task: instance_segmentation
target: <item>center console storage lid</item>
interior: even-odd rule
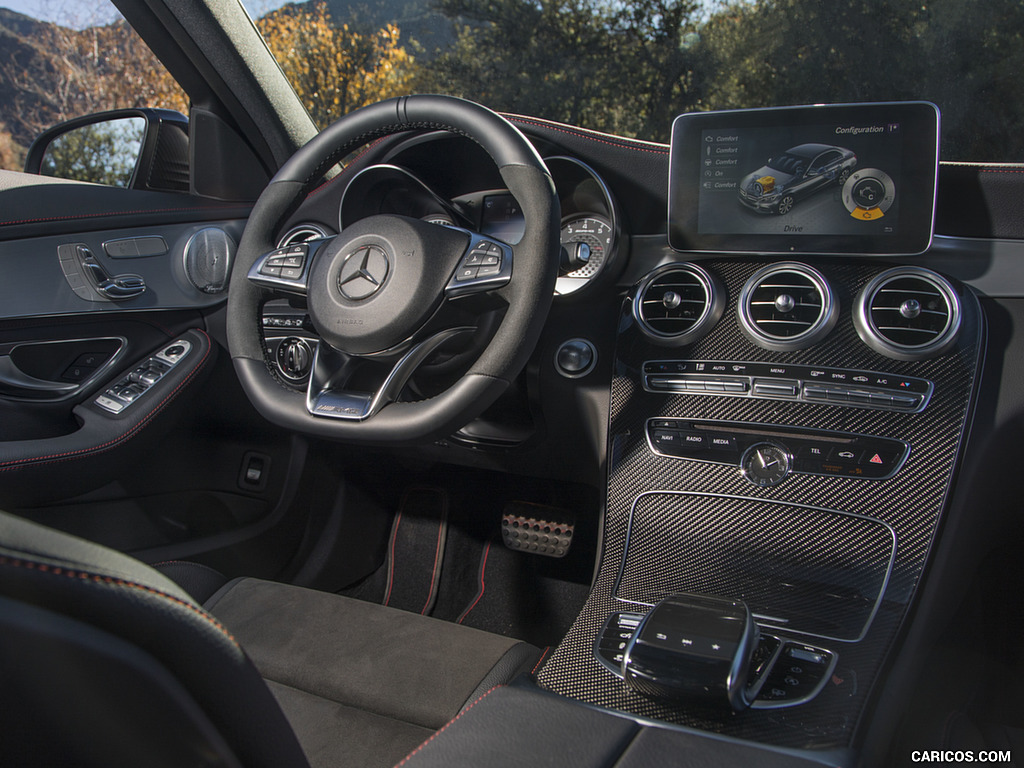
[[[849,755],[833,752],[818,754],[766,748],[713,736],[647,725],[523,685],[493,688],[399,764],[404,768],[453,768],[486,765],[490,768],[520,768],[525,765],[558,764],[573,768],[637,768],[660,765],[694,768],[712,765],[724,768],[756,765],[762,768],[817,768],[823,765],[837,766],[851,762]]]

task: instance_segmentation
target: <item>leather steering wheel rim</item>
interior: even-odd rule
[[[558,263],[559,205],[551,177],[538,153],[518,129],[497,114],[475,103],[447,96],[427,95],[395,98],[357,110],[339,119],[295,153],[282,167],[261,194],[246,225],[233,268],[227,307],[227,339],[233,365],[247,397],[264,417],[279,426],[318,437],[382,445],[427,441],[451,434],[488,407],[523,369],[538,340],[552,299]],[[497,330],[470,370],[452,386],[436,396],[416,402],[393,402],[365,421],[356,422],[312,416],[305,407],[305,395],[283,385],[271,374],[264,350],[260,314],[263,303],[273,295],[246,278],[254,262],[274,248],[276,233],[325,173],[353,149],[384,136],[412,130],[444,130],[467,137],[481,146],[496,164],[504,182],[524,212],[525,234],[513,248],[514,268],[511,283],[495,292],[508,304]]]

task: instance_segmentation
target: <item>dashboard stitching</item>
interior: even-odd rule
[[[543,123],[536,122],[516,117],[515,122],[531,125],[575,136],[619,148],[628,149],[662,155],[670,154],[668,150],[656,149],[651,149],[635,145],[610,141],[598,138],[589,134],[556,127]]]
[[[368,142],[372,139],[379,139],[397,133],[419,130],[444,130],[470,139],[477,143],[473,137],[466,133],[446,124],[428,121],[413,123],[399,123],[387,125],[374,130],[363,133],[337,148],[334,152],[330,153],[313,171],[302,184],[307,186],[320,177],[353,147],[361,145]]]
[[[134,436],[156,416],[196,375],[204,367],[210,352],[209,338],[206,333],[199,329],[194,329],[206,339],[208,343],[206,351],[196,367],[141,421],[122,435],[98,446],[90,447],[67,452],[36,457],[31,457],[0,463],[0,472],[3,472],[28,466],[41,466],[46,464],[57,463],[103,452],[110,449]]]

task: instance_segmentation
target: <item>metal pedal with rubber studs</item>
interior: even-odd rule
[[[553,512],[565,514],[564,510],[548,507],[513,502],[506,506],[502,519],[501,527],[503,544],[512,550],[558,558],[564,557],[568,552],[574,532],[574,523],[551,519],[555,515],[545,514]]]

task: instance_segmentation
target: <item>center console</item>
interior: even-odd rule
[[[971,414],[983,347],[984,321],[977,299],[963,286],[921,266],[901,266],[899,254],[920,254],[930,245],[936,159],[934,106],[916,104],[750,111],[683,116],[673,131],[668,242],[682,254],[662,251],[659,265],[633,286],[621,309],[611,394],[603,558],[591,595],[572,629],[536,675],[541,688],[603,709],[788,750],[813,750],[833,756],[857,746],[858,729],[919,586],[955,475]]]
[[[926,293],[936,280],[956,299],[944,308],[958,317],[955,340],[937,355],[903,360],[882,354],[860,336],[855,316],[859,304],[880,300],[861,293],[892,267],[865,260],[817,258],[812,268],[838,308],[834,325],[824,337],[800,349],[770,350],[744,328],[742,298],[765,265],[758,259],[676,262],[663,280],[638,284],[622,308],[611,401],[609,470],[603,559],[594,589],[575,625],[537,675],[541,687],[603,708],[782,747],[821,750],[849,748],[883,662],[913,599],[953,478],[971,407],[983,331],[981,311],[971,293],[939,276],[909,270],[900,290],[916,287]],[[640,623],[654,606],[677,594],[740,601],[749,611],[759,636],[749,655],[750,706],[738,713],[716,711],[624,682],[626,652]],[[725,308],[700,338],[675,348],[658,330],[666,293],[682,293],[700,272],[708,276]],[[794,275],[774,274],[772,285],[797,282]],[[683,628],[674,645],[690,639]]]

